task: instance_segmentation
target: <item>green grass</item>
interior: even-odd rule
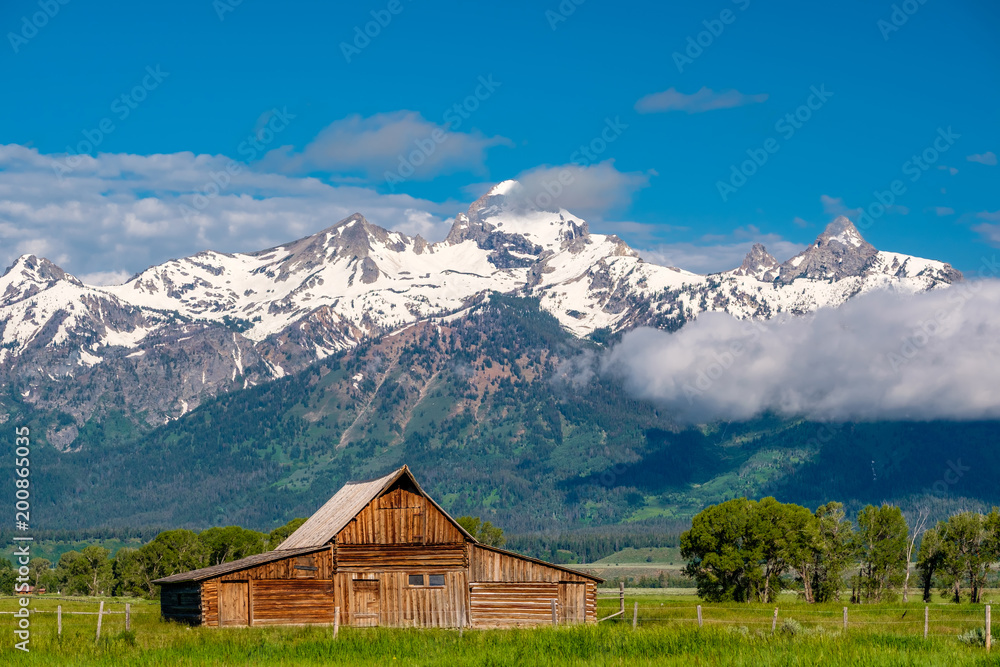
[[[1000,657],[960,643],[954,635],[982,620],[981,605],[934,605],[932,631],[950,634],[922,639],[922,604],[850,606],[854,626],[845,634],[840,629],[842,605],[806,605],[792,600],[782,601],[777,634],[770,635],[771,605],[702,605],[707,627],[697,628],[692,598],[678,600],[668,596],[644,596],[639,598],[641,622],[637,630],[631,629],[632,598],[628,598],[626,622],[608,621],[597,626],[477,631],[343,628],[336,642],[329,627],[238,628],[234,629],[193,628],[160,621],[157,602],[133,601],[133,631],[125,633],[123,615],[105,616],[101,642],[94,642],[95,616],[64,616],[63,638],[56,638],[54,613],[33,615],[31,651],[28,655],[13,649],[12,634],[5,630],[0,648],[0,664],[9,665],[385,665],[554,665],[741,665],[760,667],[785,665],[998,665]],[[65,611],[96,610],[94,599],[74,601],[40,598],[33,600],[33,608],[52,611],[61,602]],[[891,624],[902,610],[919,617],[919,624]],[[618,600],[600,600],[601,616],[617,608]],[[17,603],[13,598],[0,598],[0,610],[12,611]],[[121,600],[108,600],[106,609],[122,611]],[[12,626],[12,616],[2,615],[0,625]],[[785,629],[784,617],[797,620]]]

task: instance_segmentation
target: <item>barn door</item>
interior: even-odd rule
[[[366,627],[379,625],[380,612],[379,580],[360,580],[354,579],[353,584],[352,625]]]
[[[559,620],[560,624],[584,623],[586,619],[586,582],[559,582]]]
[[[249,624],[249,581],[222,581],[219,590],[219,617],[221,626],[244,626]]]

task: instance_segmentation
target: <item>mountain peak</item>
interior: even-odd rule
[[[837,216],[826,228],[813,244],[801,253],[782,264],[780,272],[780,282],[787,284],[798,278],[807,278],[815,280],[831,280],[835,281],[852,276],[863,276],[870,267],[872,260],[879,254],[878,250],[863,238],[853,223],[846,216]]]
[[[61,281],[67,281],[78,286],[83,286],[82,282],[47,259],[38,257],[32,254],[27,254],[19,257],[0,277],[0,304],[8,304],[31,296]]]
[[[845,216],[839,216],[828,224],[823,233],[817,238],[816,245],[819,246],[826,245],[830,243],[838,243],[847,247],[862,248],[867,247],[872,248],[862,236],[852,221]]]
[[[768,252],[762,243],[754,243],[740,267],[732,271],[732,275],[751,276],[761,281],[770,282],[776,277],[780,266],[779,262]]]

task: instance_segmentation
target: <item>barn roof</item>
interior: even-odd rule
[[[358,482],[348,482],[301,526],[276,548],[280,550],[285,550],[325,546],[372,501],[403,477],[407,476],[418,492],[436,507],[470,542],[478,541],[440,507],[419,485],[406,465],[389,474],[373,480]]]
[[[323,550],[323,546],[318,548],[314,547],[280,551],[272,551],[254,555],[234,561],[173,575],[155,580],[153,584],[163,584],[189,582],[198,582],[244,569],[295,556]]]

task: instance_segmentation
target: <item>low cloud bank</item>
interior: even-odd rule
[[[744,420],[766,412],[818,420],[971,420],[1000,418],[1000,280],[974,280],[946,289],[912,296],[882,291],[855,298],[838,309],[823,309],[811,315],[763,322],[742,322],[724,314],[706,313],[674,334],[646,328],[629,333],[601,359],[601,373],[620,378],[633,394],[663,405],[684,422],[701,423],[716,420]]]

